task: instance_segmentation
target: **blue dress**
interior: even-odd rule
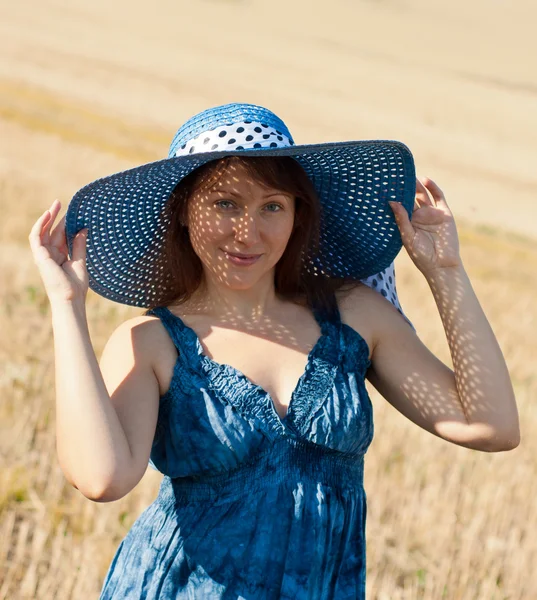
[[[307,365],[293,393],[285,419],[278,415],[270,395],[232,366],[215,362],[206,356],[195,332],[163,306],[148,312],[160,318],[179,352],[169,390],[161,399],[150,464],[164,474],[157,499],[141,514],[119,546],[105,579],[100,600],[138,599],[293,600],[360,600],[365,598],[366,550],[365,538],[366,498],[363,486],[364,457],[374,434],[372,407],[365,385],[365,374],[370,364],[368,344],[353,328],[341,322],[339,312],[332,320],[315,311],[322,334],[308,356]]]

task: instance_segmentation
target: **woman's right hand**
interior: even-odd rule
[[[52,227],[61,207],[60,201],[55,200],[50,208],[35,223],[29,236],[29,240],[35,262],[38,268],[51,304],[60,303],[85,302],[88,288],[88,276],[86,268],[86,247],[87,229],[83,229],[77,233],[73,241],[72,259],[68,258],[68,249],[65,228],[65,214],[51,232]]]

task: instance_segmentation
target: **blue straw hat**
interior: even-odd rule
[[[172,141],[167,159],[150,163],[94,181],[77,192],[69,204],[66,217],[66,233],[70,253],[75,234],[82,228],[88,228],[87,249],[87,266],[90,288],[102,296],[120,303],[142,307],[154,305],[158,295],[153,275],[158,267],[168,223],[161,213],[171,193],[180,181],[195,169],[210,161],[230,155],[251,156],[289,156],[300,164],[316,189],[322,208],[319,253],[305,256],[305,269],[311,274],[365,280],[389,267],[402,247],[401,237],[388,201],[401,202],[411,217],[415,195],[415,170],[412,155],[405,145],[396,141],[352,141],[296,146],[286,124],[268,109],[253,104],[233,103],[206,110],[189,119],[178,131]]]

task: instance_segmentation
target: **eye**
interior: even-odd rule
[[[228,207],[224,206],[221,205],[224,204],[225,204],[233,206],[233,204],[231,201],[227,200],[220,200],[216,202],[215,201],[214,205],[225,210],[227,210]]]
[[[271,203],[265,206],[270,207],[276,207],[276,210],[269,210],[269,212],[278,212],[281,210],[283,210],[283,206],[277,203]]]
[[[234,207],[234,202],[227,200],[218,200],[213,204],[223,210],[229,210]],[[269,203],[264,207],[270,212],[278,212],[284,209],[282,205],[278,203]]]

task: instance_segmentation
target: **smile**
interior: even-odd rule
[[[236,254],[230,253],[226,251],[223,251],[229,261],[233,264],[239,266],[248,266],[255,263],[263,255],[248,255]]]

